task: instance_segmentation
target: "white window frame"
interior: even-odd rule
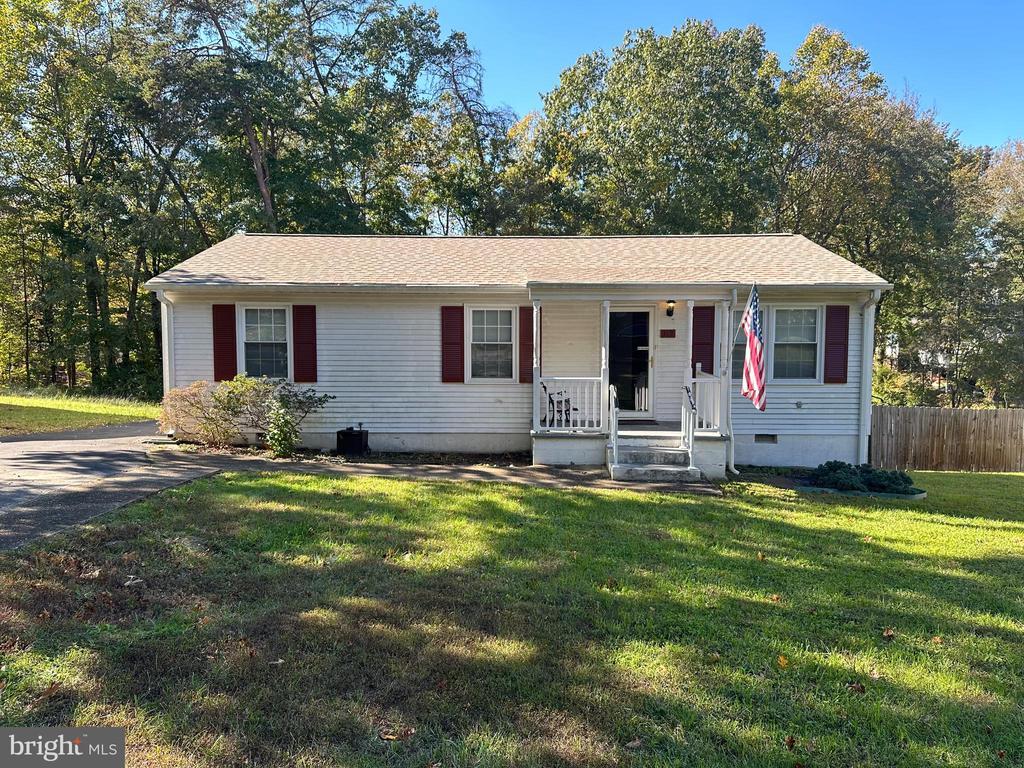
[[[518,305],[465,305],[464,310],[464,379],[467,383],[476,384],[506,384],[519,382],[519,346]],[[486,310],[510,311],[512,327],[512,377],[506,378],[472,377],[472,312]]]
[[[267,302],[262,303],[236,304],[237,371],[247,374],[245,362],[245,318],[246,310],[273,309],[285,309],[286,340],[287,350],[286,354],[288,370],[286,381],[294,382],[293,361],[293,340],[291,304]]]
[[[766,362],[768,383],[772,383],[784,385],[810,385],[823,383],[824,348],[824,325],[825,305],[816,303],[784,303],[770,305],[767,309],[768,327],[765,331],[767,349]],[[777,310],[805,310],[812,309],[816,310],[816,376],[812,378],[774,378],[774,363],[776,316]]]

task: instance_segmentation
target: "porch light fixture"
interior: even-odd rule
[[[673,317],[675,309],[676,301],[674,300],[668,300],[667,303],[666,317]]]

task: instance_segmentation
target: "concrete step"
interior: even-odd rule
[[[654,448],[678,448],[680,445],[680,437],[678,434],[666,435],[623,435],[620,431],[618,443],[620,447]]]
[[[677,448],[620,446],[618,454],[619,462],[623,464],[647,464],[689,466],[690,460],[689,450]]]
[[[676,465],[658,464],[626,464],[621,463],[611,465],[610,469],[611,479],[616,480],[646,482],[696,482],[701,480],[701,473],[699,469]]]

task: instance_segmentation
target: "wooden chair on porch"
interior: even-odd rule
[[[572,413],[578,412],[578,408],[572,406],[571,400],[565,391],[551,392],[546,384],[542,382],[541,386],[548,403],[548,411],[544,425],[549,427],[554,426],[570,426],[572,422]]]

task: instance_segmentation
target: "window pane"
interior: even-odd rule
[[[288,372],[288,364],[287,345],[279,343],[254,343],[246,342],[245,347],[245,367],[247,375],[256,377],[265,376],[273,378],[287,378]]]
[[[258,322],[258,310],[254,309],[245,309],[245,321],[247,325],[251,325],[255,326]]]
[[[245,331],[245,341],[249,342],[252,341],[258,341],[259,337],[258,326],[246,324]]]
[[[816,379],[816,368],[817,348],[816,344],[776,344],[774,348],[774,367],[773,376],[777,379]]]
[[[745,342],[734,345],[732,361],[732,377],[734,381],[742,380],[742,375],[745,356],[745,351],[746,347]]]
[[[812,343],[817,341],[816,323],[817,319],[817,309],[796,309],[782,310],[776,310],[775,339],[776,343],[795,342],[803,342]]]
[[[273,322],[275,326],[279,326],[284,327],[286,323],[285,314],[285,310],[280,308],[272,310],[273,314]]]
[[[273,329],[273,340],[276,342],[286,342],[287,340],[286,326],[274,324]]]
[[[512,344],[473,344],[471,351],[471,377],[476,378],[493,378],[512,379]]]

